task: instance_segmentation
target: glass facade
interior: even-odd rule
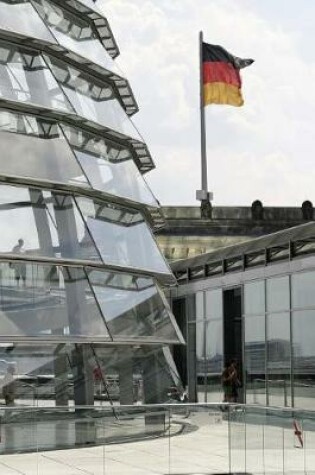
[[[190,320],[190,324],[196,320],[196,358],[197,384],[198,400],[201,402],[209,402],[221,400],[221,375],[223,368],[223,317],[222,294],[221,289],[216,289],[203,292],[197,292],[196,297],[196,315]]]
[[[159,206],[141,174],[153,165],[145,144],[125,111],[134,112],[137,108],[127,81],[120,77],[112,58],[118,51],[106,19],[78,2],[56,2],[49,0],[0,0],[0,26],[6,40],[0,38],[0,137],[2,148],[0,163],[0,401],[7,406],[69,406],[112,405],[116,400],[123,404],[156,403],[168,400],[171,386],[181,386],[170,346],[184,342],[161,287],[175,280],[156,243],[149,220],[150,208]],[[92,442],[89,429],[76,424],[74,430],[77,441]]]
[[[228,362],[232,355],[237,361],[241,386],[239,390],[239,401],[254,404],[315,409],[315,299],[314,295],[315,270],[299,270],[295,272],[291,271],[268,277],[245,279],[246,273],[240,274],[239,287],[241,291],[242,310],[240,321],[228,319],[231,303],[226,296],[231,290],[230,286],[196,291],[194,309],[188,314],[189,343],[194,336],[195,355],[188,349],[189,358],[195,358],[196,372],[196,391],[199,402],[223,400],[223,390],[221,380],[224,362]],[[238,334],[236,330],[241,323],[241,330]],[[236,306],[232,312],[238,312]]]

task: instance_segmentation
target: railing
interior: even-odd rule
[[[54,473],[64,474],[111,475],[237,474],[270,475],[280,474],[309,475],[315,473],[315,412],[267,407],[220,404],[168,404],[156,405],[115,406],[115,412],[110,406],[94,407],[5,407],[0,409],[0,474],[48,475]]]

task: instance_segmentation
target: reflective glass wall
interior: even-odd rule
[[[209,402],[221,400],[221,375],[223,367],[223,315],[222,292],[221,288],[204,292],[197,292],[196,297],[196,370],[198,402]]]
[[[242,334],[243,368],[241,377],[246,403],[289,407],[292,406],[311,409],[315,407],[315,269],[296,273],[246,281],[242,286],[243,329]],[[199,401],[223,401],[223,393],[221,377],[224,359],[229,353],[229,349],[224,347],[224,304],[223,293],[225,288],[195,292],[195,311],[190,315],[188,329],[194,322],[194,327],[190,332],[196,332],[196,382]]]

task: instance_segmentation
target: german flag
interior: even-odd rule
[[[204,105],[213,104],[228,104],[234,106],[242,106],[244,102],[241,92],[241,79],[239,70],[252,64],[255,60],[251,59],[243,59],[236,57],[229,53],[221,46],[202,43],[202,53]]]

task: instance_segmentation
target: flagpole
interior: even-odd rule
[[[204,96],[203,79],[203,60],[202,51],[203,37],[203,33],[204,32],[200,31],[199,36],[199,48],[200,70],[200,121],[201,143],[201,187],[203,192],[208,193],[207,167],[206,139],[205,118]]]
[[[207,165],[206,140],[205,115],[204,97],[203,74],[203,33],[204,32],[200,31],[199,36],[199,58],[200,66],[199,64],[200,80],[200,125],[201,147],[201,190],[196,191],[196,196],[197,200],[201,201],[201,217],[211,217],[211,205],[210,201],[212,198],[212,193],[209,193],[208,188]]]

